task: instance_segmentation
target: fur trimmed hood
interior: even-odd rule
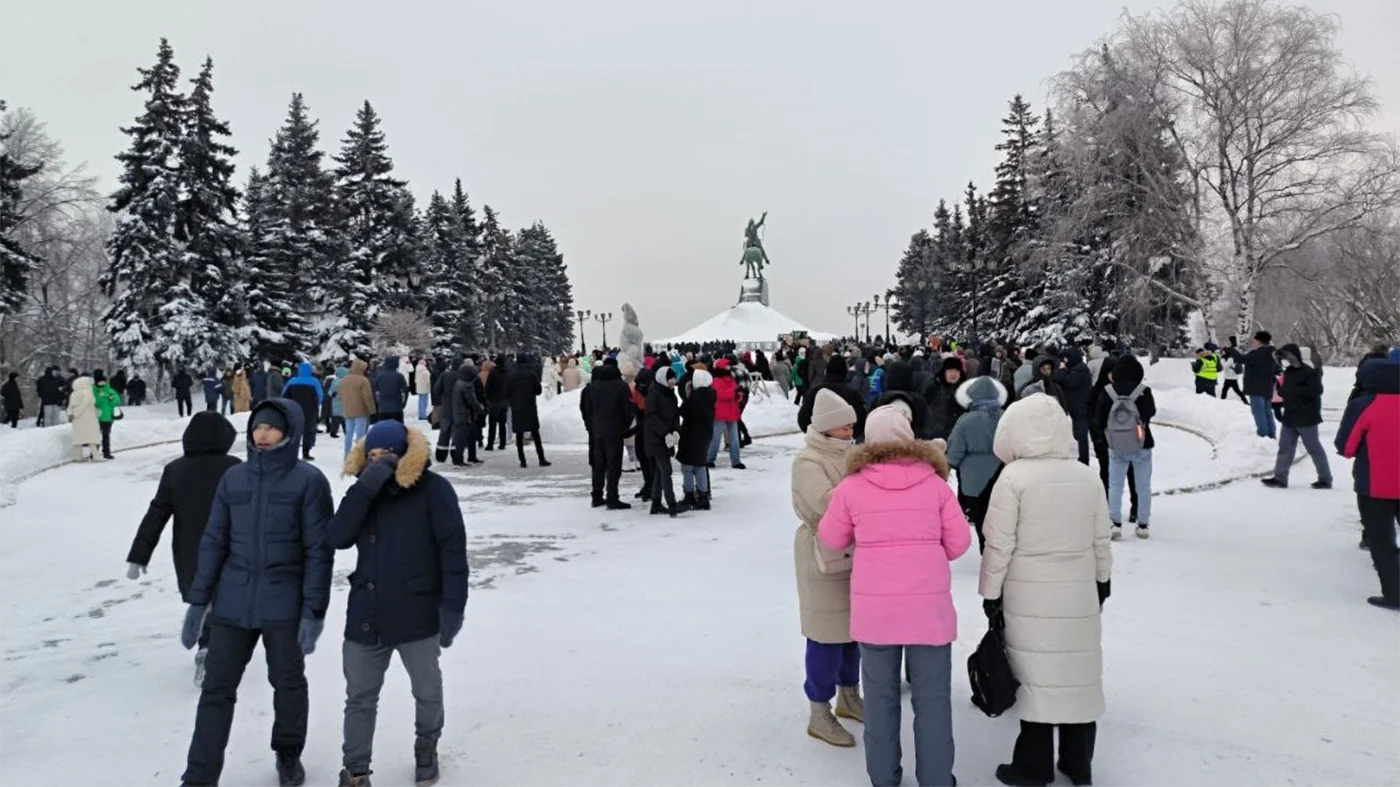
[[[395,474],[395,480],[399,487],[406,489],[411,488],[419,482],[429,465],[430,453],[427,439],[421,431],[411,428],[407,432],[407,448],[404,454],[399,460]],[[345,459],[342,472],[347,476],[357,476],[367,467],[367,458],[365,448],[365,441],[362,437],[355,444]]]
[[[1006,405],[1008,398],[1007,390],[1002,383],[995,378],[988,376],[981,376],[965,381],[958,386],[955,397],[958,403],[966,410],[970,410],[975,401],[983,401],[995,398],[1002,407]]]
[[[934,469],[937,475],[945,480],[949,477],[949,465],[945,453],[932,443],[912,440],[906,441],[867,444],[857,449],[849,458],[847,468],[847,475],[855,475],[868,468],[879,464],[900,462],[926,464]]]

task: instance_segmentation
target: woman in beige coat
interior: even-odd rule
[[[856,738],[838,722],[836,715],[863,723],[863,703],[859,690],[860,663],[859,646],[851,640],[850,627],[850,554],[830,551],[817,542],[817,530],[834,490],[846,474],[857,416],[854,410],[842,397],[828,390],[818,391],[804,447],[795,457],[792,469],[792,497],[794,510],[801,521],[795,533],[795,563],[802,632],[807,639],[805,691],[811,705],[808,735],[838,747],[854,747]],[[830,706],[833,696],[838,697],[835,717]]]
[[[74,380],[67,410],[68,419],[72,425],[72,445],[79,449],[79,458],[95,459],[101,438],[93,389],[94,382],[91,376],[83,376]]]
[[[1100,614],[1109,593],[1111,565],[1110,517],[1098,473],[1077,462],[1071,425],[1057,401],[1043,393],[1024,398],[1008,408],[999,423],[992,450],[1006,465],[993,489],[983,527],[986,543],[979,588],[989,617],[996,625],[1004,618],[1006,648],[1013,673],[1021,683],[1015,704],[1022,721],[1011,764],[998,766],[997,779],[1007,785],[1045,785],[1054,781],[1054,728],[1060,727],[1058,768],[1076,785],[1089,785],[1097,721],[1104,711]]]
[[[240,413],[248,412],[251,408],[251,391],[246,370],[239,367],[234,373],[233,384],[233,413]]]

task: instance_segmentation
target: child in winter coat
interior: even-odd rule
[[[958,470],[958,500],[970,520],[978,537],[979,553],[985,549],[985,540],[982,528],[985,511],[979,503],[982,492],[1002,464],[993,452],[994,438],[1008,395],[1001,383],[993,377],[985,376],[966,381],[959,386],[956,393],[958,403],[969,412],[956,422],[948,441],[948,459],[950,466]]]
[[[847,477],[837,487],[819,527],[819,539],[828,549],[843,550],[855,544],[851,585],[851,636],[860,644],[865,700],[864,716],[867,772],[874,785],[898,785],[902,777],[900,746],[901,662],[907,662],[915,710],[916,777],[920,785],[950,785],[954,753],[951,704],[951,644],[957,637],[957,617],[951,593],[951,562],[967,552],[972,538],[956,496],[947,483],[948,459],[933,444],[916,441],[908,417],[893,405],[873,410],[865,424],[866,443],[851,459]]]
[[[812,711],[806,734],[837,747],[855,747],[855,737],[838,722],[837,716],[863,722],[865,709],[859,692],[860,650],[850,634],[850,598],[851,564],[850,552],[830,552],[818,543],[818,528],[838,483],[845,477],[848,460],[853,450],[857,411],[841,397],[829,389],[819,389],[815,396],[812,419],[805,436],[804,447],[794,458],[791,474],[792,505],[799,519],[794,542],[795,565],[802,635],[806,638],[806,679],[803,686]],[[830,704],[834,696],[838,700],[834,716]]]

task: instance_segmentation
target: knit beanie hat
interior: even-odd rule
[[[713,382],[713,377],[709,372],[702,368],[692,372],[692,386],[695,388],[708,388],[712,386]]]
[[[266,424],[286,434],[289,430],[287,420],[281,409],[273,405],[260,406],[253,414],[249,421],[248,430],[250,434],[257,426]]]
[[[881,406],[872,411],[867,418],[865,426],[865,439],[867,444],[876,443],[910,441],[915,439],[910,421],[899,409],[888,406]]]
[[[365,439],[365,450],[367,454],[375,450],[386,450],[401,456],[407,451],[407,430],[403,424],[393,420],[386,420],[375,424],[369,429]]]
[[[826,432],[845,426],[854,425],[858,419],[855,410],[841,396],[826,388],[818,389],[814,403],[810,427],[815,429],[819,432]]]

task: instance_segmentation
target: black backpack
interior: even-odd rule
[[[968,659],[968,671],[973,703],[989,717],[997,717],[1015,705],[1017,688],[1021,685],[1012,672],[1006,650],[1003,631],[1004,623],[1002,617],[998,615],[972,655]]]

